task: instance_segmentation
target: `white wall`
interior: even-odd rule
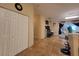
[[[51,21],[50,24],[51,31],[55,34],[53,35],[59,35],[59,22]]]
[[[34,18],[34,37],[36,40],[43,39],[46,37],[45,28],[45,17],[39,14],[35,13]]]
[[[41,20],[40,18],[41,22],[41,39],[44,39],[46,36],[45,25],[45,20],[46,20],[44,16],[41,16]]]

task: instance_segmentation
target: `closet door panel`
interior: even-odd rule
[[[0,55],[3,55],[3,31],[4,33],[3,28],[4,24],[3,23],[3,18],[4,14],[0,11]],[[0,8],[0,10],[1,10],[1,9]]]
[[[18,17],[19,18],[19,23],[18,26],[19,26],[19,29],[18,29],[19,30],[19,36],[16,37],[19,37],[20,41],[22,44],[21,45],[22,45],[22,47],[20,47],[20,45],[19,46],[18,49],[20,49],[21,48],[21,50],[24,50],[24,49],[28,48],[28,17],[24,16],[20,14],[18,16],[20,17]],[[20,43],[19,44],[20,44]]]
[[[18,42],[17,40],[19,40],[15,38],[17,37],[15,37],[17,32],[16,31],[15,27],[16,29],[16,20],[17,14],[15,13],[10,12],[11,17],[10,18],[10,40],[9,44],[10,42],[9,48],[10,46],[9,50],[9,52],[10,50],[9,55],[15,55],[17,52],[14,51],[17,50],[18,44],[17,46]]]
[[[15,16],[13,17],[11,17],[10,24],[10,49],[8,50],[12,51],[8,54],[11,55],[15,55],[20,52],[26,48],[28,48],[28,21],[27,17],[16,13],[11,13],[12,16]]]
[[[8,52],[9,45],[8,47],[9,43],[9,17],[8,12],[4,9],[0,8],[0,55],[5,55],[3,56],[8,55],[9,51]]]
[[[4,31],[3,35],[4,33],[3,39],[4,37],[3,41],[4,47],[3,45],[4,49],[3,47],[4,52],[3,50],[3,55],[6,56],[9,54],[9,46],[10,36],[9,38],[10,30],[9,32],[10,29],[9,22],[10,24],[9,19],[10,21],[8,11],[5,11],[4,16],[4,27],[3,25],[4,29],[3,29]]]
[[[14,12],[1,8],[0,9],[0,55],[6,55],[4,56],[11,55],[15,55],[25,49],[28,48],[28,17],[26,16],[24,16],[20,14]]]

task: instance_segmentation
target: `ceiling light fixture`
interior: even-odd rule
[[[65,17],[65,19],[69,19],[78,18],[79,16],[73,16],[69,17]]]

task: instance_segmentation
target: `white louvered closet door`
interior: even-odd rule
[[[12,16],[10,21],[10,49],[9,50],[10,50],[10,52],[9,55],[15,55],[25,49],[28,48],[28,20],[27,17],[16,13],[11,13],[11,15]],[[15,15],[15,16],[14,15]],[[13,17],[14,16],[14,17]]]
[[[8,13],[4,12],[7,10],[0,8],[0,55],[5,56],[3,55],[8,55],[9,49],[8,50],[9,46],[9,27],[10,29],[9,24],[9,17]]]
[[[28,48],[28,17],[26,16],[24,16],[15,12],[10,11],[2,8],[0,8],[0,55],[6,55],[4,56],[11,55],[15,55],[25,49]]]

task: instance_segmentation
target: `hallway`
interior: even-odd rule
[[[60,48],[64,47],[63,46],[63,44],[61,40],[60,39],[59,40],[57,36],[53,36],[53,37],[45,39],[37,40],[35,40],[35,43],[32,47],[25,50],[18,54],[16,55],[19,56],[62,56],[65,55],[60,52]]]
[[[73,4],[68,3],[70,4],[60,3],[54,3],[56,4],[52,3],[51,4],[49,3],[44,3],[46,4],[42,3],[36,4],[19,3],[23,9],[22,11],[19,11],[15,5],[18,3],[11,3],[13,4],[6,3],[2,3],[4,4],[0,4],[0,34],[0,56],[16,56],[14,55],[19,56],[64,56],[64,54],[60,52],[61,48],[63,48],[67,49],[66,53],[68,51],[71,52],[71,56],[79,56],[79,42],[78,44],[79,40],[79,13],[78,15],[79,11],[79,4],[71,3]],[[62,44],[65,42],[63,42],[64,40],[62,39],[68,39],[68,43],[66,47],[66,44]],[[61,38],[59,37],[60,35],[61,37]],[[67,43],[66,40],[65,43]],[[46,38],[47,37],[49,38]]]

